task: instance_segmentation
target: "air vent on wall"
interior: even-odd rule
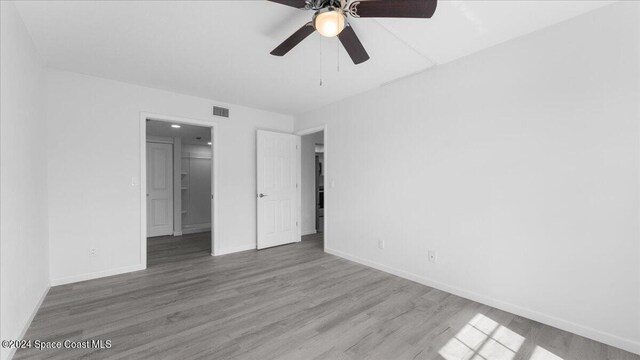
[[[229,109],[215,106],[213,108],[213,114],[214,116],[229,117]]]

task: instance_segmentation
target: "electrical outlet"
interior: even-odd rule
[[[90,257],[95,257],[97,253],[97,249],[95,248],[91,248],[90,247],[89,252]]]
[[[437,252],[432,250],[429,250],[428,253],[428,261],[432,263],[437,263]]]
[[[378,241],[378,247],[379,249],[383,249],[385,248],[385,244],[384,240],[380,239]]]

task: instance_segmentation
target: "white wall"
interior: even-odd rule
[[[297,130],[328,124],[326,184],[336,183],[326,194],[327,221],[326,246],[329,251],[620,347],[640,353],[639,129],[640,117],[640,2],[620,2],[561,24],[307,114],[296,119]],[[427,250],[437,250],[439,258],[437,265],[427,262]],[[377,248],[378,238],[387,241],[384,251]]]
[[[311,234],[316,232],[316,224],[315,215],[316,217],[315,182],[315,144],[323,144],[324,140],[324,133],[323,131],[312,134],[301,136],[301,227],[302,235]]]
[[[182,145],[182,151],[185,152],[190,152],[200,154],[211,155],[212,151],[211,146],[205,145],[191,144],[187,144],[183,142]]]
[[[0,177],[0,235],[0,285],[0,340],[20,339],[49,287],[49,274],[47,224],[46,156],[43,108],[43,65],[13,3],[2,1],[0,5],[0,95],[0,131],[1,137],[0,162],[2,166]],[[9,349],[2,348],[0,358],[5,359],[10,355]]]
[[[140,178],[140,111],[213,121],[219,124],[219,174],[218,178],[219,224],[219,249],[223,252],[231,252],[255,247],[256,231],[255,183],[256,129],[260,128],[291,132],[293,125],[293,117],[237,106],[230,106],[230,119],[211,116],[213,101],[99,78],[53,70],[47,73],[47,96],[46,109],[49,139],[48,146],[48,168],[51,263],[52,282],[57,284],[139,268],[140,254],[140,187],[131,185],[132,177]],[[88,257],[90,247],[98,249],[95,257]]]

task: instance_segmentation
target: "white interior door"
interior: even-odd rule
[[[165,143],[147,143],[147,237],[167,235],[173,234],[173,145]]]
[[[297,210],[297,180],[298,168],[297,156],[299,137],[294,135],[258,130],[257,135],[257,248],[260,249],[294,242],[298,241],[297,219],[298,215]]]

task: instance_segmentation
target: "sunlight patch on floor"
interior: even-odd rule
[[[564,359],[560,357],[543,348],[539,346],[536,346],[532,355],[529,360],[562,360]]]
[[[498,323],[482,314],[478,314],[462,328],[438,353],[446,360],[512,360],[523,343],[525,338]],[[546,360],[544,357],[539,360]]]

